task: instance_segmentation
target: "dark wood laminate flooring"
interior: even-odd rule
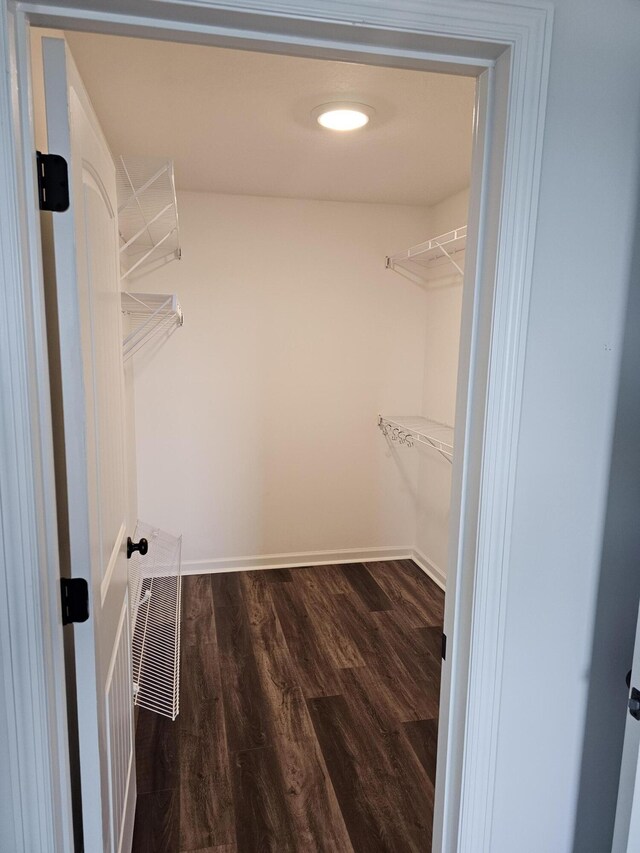
[[[181,711],[175,723],[143,710],[137,715],[136,736],[138,798],[133,853],[377,853],[426,853],[430,850],[436,755],[443,592],[410,560],[184,577],[183,586]]]

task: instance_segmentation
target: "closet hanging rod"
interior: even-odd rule
[[[421,416],[401,416],[387,417],[380,415],[378,419],[378,426],[384,436],[390,440],[411,448],[416,444],[429,447],[439,452],[447,461],[451,462],[453,457],[454,441],[454,432],[453,427]]]

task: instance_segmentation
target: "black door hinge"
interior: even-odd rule
[[[446,660],[446,654],[447,638],[445,633],[443,631],[441,639],[441,654],[442,660]]]
[[[69,194],[68,167],[66,161],[62,156],[54,154],[44,154],[36,151],[37,161],[37,172],[40,210],[59,212],[67,211],[70,203]]]
[[[85,622],[89,617],[89,603],[88,584],[86,580],[81,578],[61,578],[61,587],[62,619],[63,625],[72,623]]]

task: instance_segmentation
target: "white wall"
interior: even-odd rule
[[[630,657],[629,639],[637,610],[637,594],[626,595],[638,571],[637,520],[640,516],[639,489],[627,494],[635,508],[635,525],[620,530],[616,553],[625,566],[622,594],[593,634],[599,578],[612,570],[601,562],[611,449],[627,293],[631,279],[630,264],[634,245],[640,150],[640,4],[633,0],[556,0],[541,187],[527,343],[523,406],[514,494],[513,536],[509,560],[507,614],[496,779],[496,805],[488,848],[494,853],[542,853],[602,853],[610,848],[620,736],[626,713],[624,679]],[[620,635],[628,639],[621,649],[611,645],[607,666],[620,685],[615,709],[610,709],[590,741],[595,750],[591,766],[597,769],[580,782],[593,649]],[[578,796],[589,804],[588,831],[582,832],[586,812],[577,813]],[[633,415],[636,440],[640,430],[637,407]]]
[[[615,807],[627,696],[627,687],[620,674],[631,668],[635,616],[640,598],[640,443],[639,438],[640,424],[640,303],[640,216],[636,230],[638,240],[631,273],[632,287],[626,307],[626,325],[608,498],[594,628],[580,783],[575,847],[596,850],[595,844],[606,845],[609,841],[611,829],[610,821]],[[636,673],[632,685],[640,688],[640,673]],[[633,781],[625,777],[620,784],[633,787]],[[603,821],[602,811],[609,817]]]
[[[401,286],[403,280],[384,269],[384,255],[420,240],[428,233],[429,212],[421,208],[185,193],[178,194],[183,258],[140,280],[130,289],[178,292],[186,322],[151,359],[136,357],[136,424],[138,455],[139,517],[184,535],[183,560],[226,563],[235,558],[348,549],[413,548],[416,520],[417,461],[415,455],[391,453],[375,424],[379,412],[419,412],[422,398],[425,294],[420,288]]]
[[[447,276],[442,283],[435,282],[426,288],[425,343],[423,394],[421,411],[424,416],[450,425],[454,425],[462,297],[462,277]],[[444,581],[447,574],[449,518],[452,467],[450,462],[433,450],[417,448],[419,471],[416,547],[419,557],[433,568],[435,574]],[[431,228],[430,236],[436,236],[466,224],[469,192],[465,190],[430,208]]]

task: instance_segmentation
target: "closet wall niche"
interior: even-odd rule
[[[131,198],[123,212],[123,308],[127,331],[131,452],[137,474],[132,493],[138,516],[182,538],[182,571],[189,572],[412,557],[441,584],[445,585],[453,432],[474,86],[471,79],[209,48],[70,33],[67,39],[114,152],[126,152],[120,177]],[[369,126],[347,138],[317,127],[310,115],[340,78],[357,98],[376,106]],[[175,207],[153,198],[154,212],[140,208],[136,193],[157,174],[156,189],[174,188]],[[435,239],[422,261],[407,251]],[[126,100],[116,96],[121,82],[131,94]],[[171,160],[176,182],[162,167]],[[207,89],[204,109],[203,80],[217,81]],[[144,108],[146,128],[136,119]],[[111,86],[100,85],[108,70]]]

